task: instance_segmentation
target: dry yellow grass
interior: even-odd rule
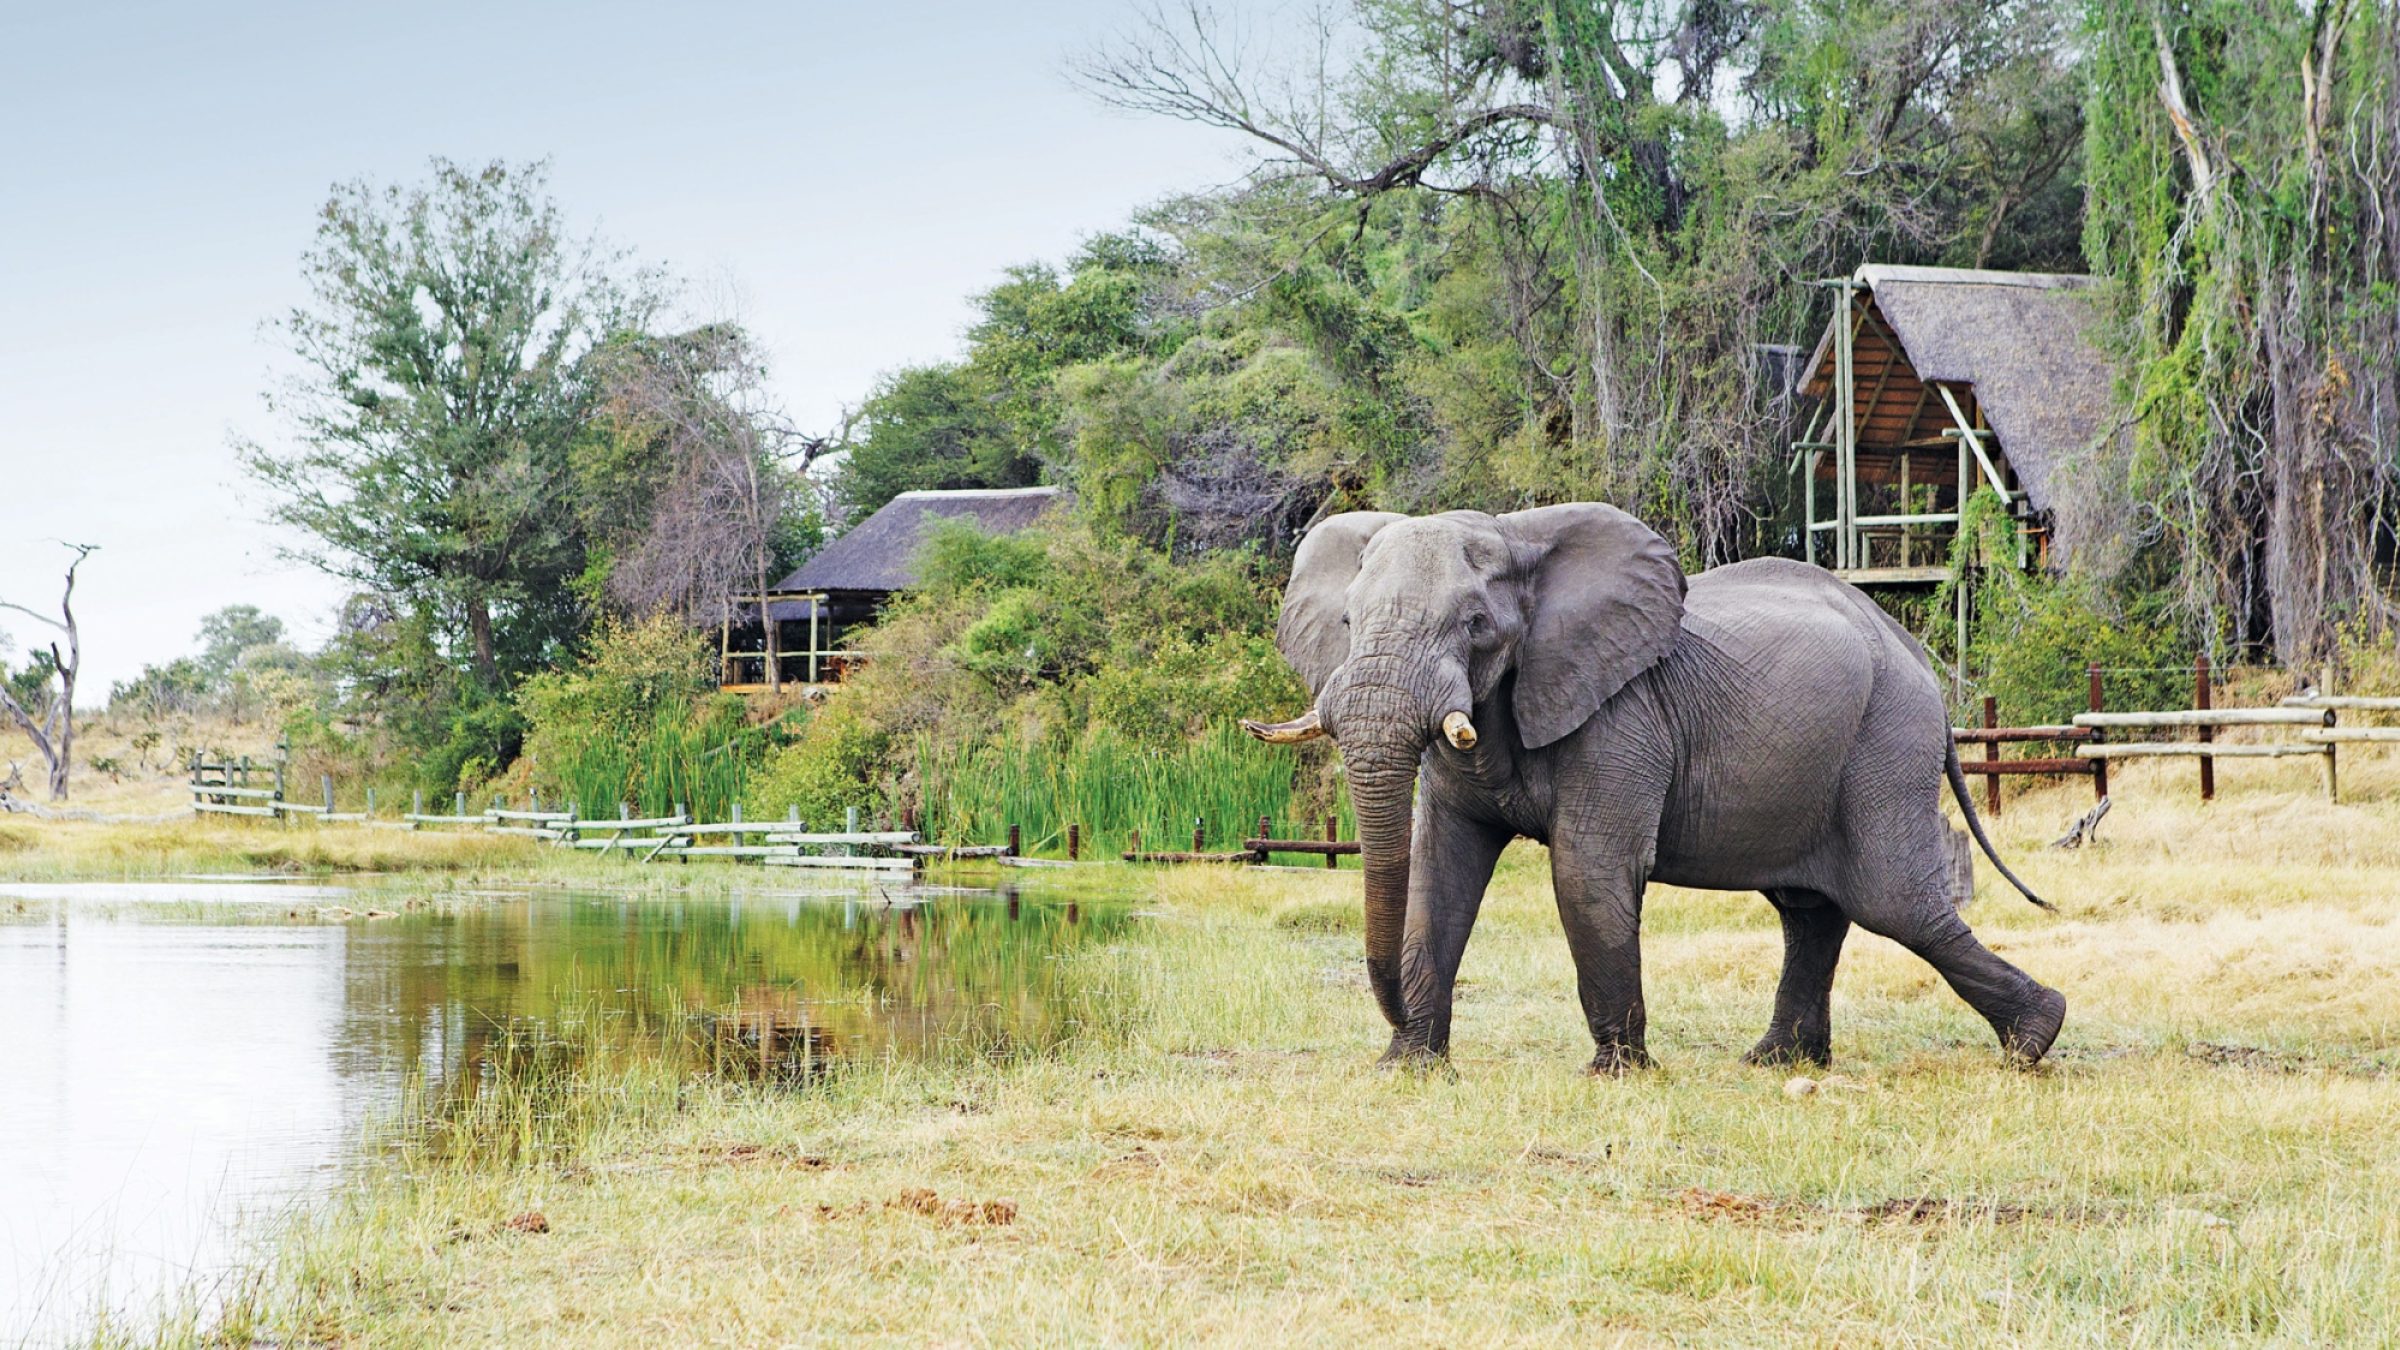
[[[263,764],[273,758],[276,729],[254,720],[237,725],[221,719],[174,718],[155,726],[98,713],[79,716],[67,809],[115,816],[158,815],[188,808],[184,760],[195,749],[238,757],[246,754]],[[0,780],[5,780],[13,763],[22,779],[16,797],[47,807],[46,764],[14,722],[0,724]],[[154,730],[157,743],[137,748],[136,738]]]
[[[1057,1057],[1013,1066],[869,1067],[800,1094],[693,1087],[674,1105],[624,1111],[542,1166],[411,1164],[364,1177],[290,1237],[230,1329],[284,1340],[385,1345],[888,1344],[2363,1344],[2400,1332],[2400,772],[2358,756],[2341,807],[2314,800],[2304,766],[2227,765],[2216,805],[2198,806],[2188,764],[2124,771],[2101,845],[2073,855],[2038,849],[2089,801],[2077,783],[2014,798],[1999,830],[2012,857],[2063,912],[2036,912],[1986,875],[1971,919],[1990,941],[2071,998],[2054,1063],[2034,1074],[2004,1068],[1987,1030],[1912,956],[1858,935],[1835,991],[1837,1065],[1807,1093],[1735,1060],[1762,1026],[1776,968],[1777,930],[1757,897],[1661,891],[1651,904],[1647,945],[1656,1071],[1612,1082],[1579,1075],[1587,1050],[1537,848],[1512,852],[1465,961],[1453,1078],[1386,1077],[1368,1067],[1384,1038],[1357,967],[1354,875],[1104,871],[1157,912],[1155,939],[1077,959],[1103,1018]]]
[[[0,816],[0,881],[123,879],[221,873],[506,873],[556,865],[573,866],[576,860],[549,860],[532,840],[473,832],[441,832],[225,819],[189,819],[157,824],[98,823]]]

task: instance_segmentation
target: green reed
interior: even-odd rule
[[[1226,848],[1252,832],[1263,815],[1283,828],[1317,831],[1291,819],[1301,760],[1289,747],[1261,745],[1230,726],[1168,750],[1146,750],[1101,727],[1075,746],[986,746],[946,753],[920,747],[919,764],[929,837],[956,844],[998,842],[1012,823],[1021,826],[1026,853],[1062,854],[1067,824],[1080,824],[1088,853],[1113,852],[1138,830],[1147,849],[1189,848],[1195,820],[1202,821],[1211,850]]]
[[[548,767],[565,801],[575,802],[586,816],[607,816],[618,803],[633,801],[634,758],[632,750],[621,738],[605,735],[580,736],[567,744]]]
[[[755,751],[755,733],[743,726],[738,711],[721,708],[696,712],[679,706],[660,711],[641,747],[639,799],[642,814],[655,817],[673,812],[678,802],[698,820],[728,820],[733,804],[741,799],[750,762]]]

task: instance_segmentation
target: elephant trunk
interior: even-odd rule
[[[1410,892],[1415,794],[1422,757],[1434,734],[1439,710],[1399,672],[1356,663],[1327,695],[1357,818],[1364,873],[1364,933],[1370,988],[1395,1034],[1387,1061],[1428,1050],[1425,1026],[1412,1022],[1403,975],[1403,952]]]

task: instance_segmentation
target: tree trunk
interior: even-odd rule
[[[12,602],[0,602],[0,607],[19,611],[65,635],[66,649],[62,652],[55,641],[49,647],[53,678],[57,681],[58,695],[37,725],[30,713],[4,686],[0,686],[0,710],[16,723],[46,760],[51,801],[68,799],[74,733],[73,706],[80,661],[79,627],[72,604],[79,566],[97,546],[66,544],[77,555],[66,571],[57,620]]]
[[[68,800],[73,735],[72,730],[72,713],[65,720],[66,727],[55,745],[56,754],[49,761],[48,784],[51,801],[62,802]]]
[[[780,694],[779,625],[770,613],[768,583],[762,559],[757,575],[759,602],[770,693]]]

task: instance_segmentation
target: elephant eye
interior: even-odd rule
[[[1349,626],[1351,622],[1350,614],[1345,610],[1339,617],[1339,623],[1345,627]]]

